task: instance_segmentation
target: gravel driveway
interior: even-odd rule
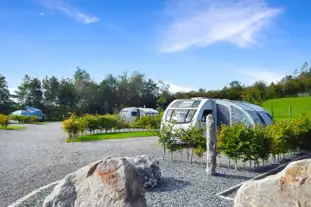
[[[0,131],[0,156],[1,160],[0,169],[0,207],[5,207],[34,190],[40,187],[61,179],[67,174],[103,157],[112,155],[131,156],[146,154],[158,157],[162,157],[162,149],[157,143],[157,138],[152,137],[146,138],[136,138],[117,140],[110,140],[79,143],[65,143],[66,134],[61,130],[61,123],[48,123],[44,125],[27,125],[27,130],[15,131]],[[204,168],[196,164],[181,163],[179,162],[161,161],[160,166],[162,177],[161,183],[155,189],[147,191],[146,198],[149,206],[158,206],[162,207],[171,206],[187,207],[206,206],[233,206],[230,201],[220,199],[214,195],[230,187],[257,175],[258,173],[242,171],[236,171],[224,168],[217,168],[217,172],[221,175],[214,177],[207,177]],[[42,206],[37,201],[42,199],[50,192],[43,192],[37,199],[35,196],[31,202],[21,206]]]
[[[161,148],[156,145],[158,139],[154,138],[146,138],[102,141],[82,143],[65,143],[66,134],[61,130],[61,123],[48,123],[44,125],[27,125],[27,129],[19,131],[15,130],[9,131],[0,130],[0,206],[7,206],[21,197],[42,186],[58,180],[67,174],[104,156],[117,154],[126,156],[133,155],[147,154],[156,156],[161,154]]]

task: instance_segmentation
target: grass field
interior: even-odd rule
[[[311,115],[311,97],[298,97],[294,98],[287,98],[273,99],[265,101],[262,105],[266,110],[272,114],[272,109],[273,111],[273,116],[275,120],[279,120],[286,119],[290,118],[290,106],[291,108],[291,113],[293,118],[297,117],[303,113]]]
[[[154,136],[151,132],[145,131],[140,131],[138,132],[124,132],[108,133],[100,134],[84,135],[71,139],[67,139],[67,142],[78,142],[99,140],[116,139],[132,138],[137,137],[145,137]]]
[[[9,125],[7,128],[5,128],[2,126],[0,126],[0,130],[22,130],[27,128],[24,126]]]

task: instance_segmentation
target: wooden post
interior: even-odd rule
[[[292,109],[290,104],[289,107],[289,117],[292,117]]]
[[[271,113],[273,120],[274,118],[274,112],[272,104],[271,106]]]
[[[216,172],[215,173],[216,167],[216,134],[214,120],[212,114],[209,114],[206,118],[206,137],[207,155],[207,162],[206,171],[207,175],[211,176],[215,176]]]

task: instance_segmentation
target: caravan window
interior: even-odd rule
[[[167,113],[166,117],[166,121],[173,121],[180,124],[181,123],[187,123],[191,122],[193,118],[196,111],[196,109],[175,109],[173,110],[168,110]]]
[[[185,123],[185,120],[189,110],[185,109],[180,109],[176,110],[176,108],[173,112],[171,119],[171,120],[176,122],[177,123]]]
[[[196,110],[195,109],[191,109],[191,111],[190,109],[186,118],[186,122],[185,120],[186,123],[191,122],[191,120],[192,120],[194,115],[196,112]]]
[[[132,111],[134,112],[131,112],[131,116],[137,116],[138,113],[136,111]]]

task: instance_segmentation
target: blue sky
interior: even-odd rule
[[[223,87],[233,80],[238,80],[245,84],[250,84],[256,80],[275,81],[292,72],[301,66],[303,62],[310,60],[311,50],[311,14],[309,10],[311,2],[299,0],[224,0],[220,1],[214,0],[91,0],[0,0],[0,73],[6,76],[10,89],[15,89],[26,73],[33,77],[43,78],[44,76],[71,77],[77,66],[87,70],[96,81],[100,81],[109,73],[117,75],[126,70],[130,72],[138,70],[154,80],[161,80],[172,85],[172,91],[203,88],[210,89],[217,89]]]

